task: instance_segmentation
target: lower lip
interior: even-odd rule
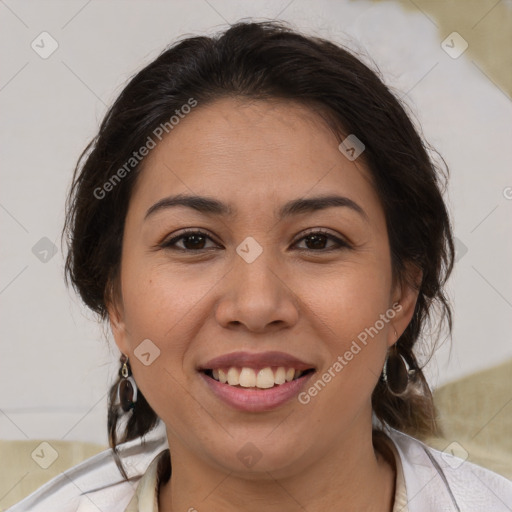
[[[222,383],[208,376],[201,371],[200,374],[203,379],[216,396],[235,409],[242,411],[257,412],[269,411],[287,402],[300,393],[301,389],[305,386],[309,379],[315,372],[312,372],[304,376],[292,381],[266,389],[250,388],[241,388]]]

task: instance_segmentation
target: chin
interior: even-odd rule
[[[239,475],[241,477],[252,480],[267,480],[271,478],[290,476],[299,471],[302,464],[298,463],[305,454],[297,452],[297,448],[304,445],[304,436],[287,437],[286,441],[282,439],[283,431],[276,435],[276,439],[270,440],[271,435],[267,430],[263,435],[250,437],[246,435],[243,439],[232,442],[227,446],[223,446],[212,452],[211,446],[205,448],[205,452],[209,454],[210,460],[223,471]],[[282,438],[277,438],[278,434]]]

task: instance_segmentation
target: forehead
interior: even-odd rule
[[[338,149],[339,140],[318,112],[308,107],[286,100],[247,100],[236,98],[225,98],[206,105],[199,104],[191,113],[183,117],[146,158],[131,199],[147,207],[168,195],[182,194],[215,196],[230,206],[230,214],[234,217],[246,207],[253,209],[277,201],[282,204],[292,198],[339,193],[358,201],[379,209],[379,201],[362,157],[350,162]]]

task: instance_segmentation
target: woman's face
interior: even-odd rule
[[[271,472],[275,475],[292,474],[338,451],[356,445],[371,434],[371,394],[381,373],[387,349],[405,329],[413,312],[416,295],[409,288],[393,287],[385,216],[362,159],[364,155],[351,162],[338,148],[339,142],[316,113],[291,102],[224,99],[205,106],[197,105],[147,157],[130,202],[124,233],[118,304],[109,308],[117,346],[129,357],[136,384],[166,426],[174,465],[180,456],[235,473]],[[171,204],[171,196],[202,196],[225,206],[205,210]],[[316,207],[307,201],[326,196],[341,196],[338,206]],[[218,382],[202,370],[215,370],[228,375],[228,383]],[[287,383],[285,374],[296,376],[291,369],[315,371]],[[302,206],[282,209],[295,201],[306,201]],[[243,385],[233,386],[240,372]],[[205,233],[186,236],[183,230]],[[253,387],[255,376],[262,389]]]

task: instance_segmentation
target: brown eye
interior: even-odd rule
[[[298,241],[293,245],[297,245],[300,241],[305,241],[306,247],[297,249],[300,251],[319,252],[327,252],[340,249],[347,249],[351,246],[346,242],[328,232],[322,231],[312,231]],[[177,250],[185,252],[198,252],[213,248],[204,246],[208,240],[213,241],[209,235],[201,231],[190,230],[162,243],[161,247],[166,249]],[[326,246],[329,241],[334,242],[334,245]],[[177,245],[182,242],[182,245]]]
[[[205,239],[204,235],[200,234],[189,234],[191,235],[186,235],[182,237],[184,245],[186,249],[204,249]]]
[[[175,249],[183,251],[189,251],[191,252],[205,250],[210,248],[204,246],[207,240],[212,240],[207,234],[201,231],[188,231],[177,236],[161,244],[161,248]],[[183,241],[183,245],[181,246],[177,245],[177,243]]]
[[[308,249],[325,249],[326,242],[328,241],[328,237],[326,235],[320,234],[316,234],[312,235],[308,235],[307,237],[304,237],[305,242]]]
[[[306,248],[299,248],[299,250],[311,251],[318,252],[325,252],[338,249],[346,248],[350,248],[350,245],[346,242],[325,231],[315,231],[309,233],[304,237],[299,240],[299,242],[304,240],[305,242]],[[326,243],[330,240],[334,242],[334,246],[326,247]]]

